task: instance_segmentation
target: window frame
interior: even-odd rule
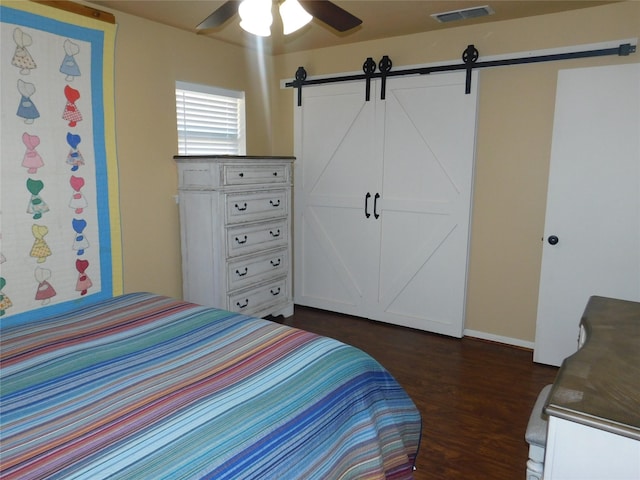
[[[224,88],[182,81],[175,81],[176,126],[178,154],[183,156],[198,155],[246,155],[246,133],[245,110],[245,92],[227,89]],[[205,144],[197,152],[193,151],[198,147],[193,146],[191,151],[189,150],[188,133],[184,135],[184,108],[182,118],[179,109],[179,91],[183,91],[191,93],[217,96],[236,100],[237,114],[237,125],[233,128],[237,129],[236,152],[230,152],[230,148],[223,151],[204,151]],[[183,130],[181,130],[181,122],[183,126]]]

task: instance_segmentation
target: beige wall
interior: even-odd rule
[[[116,12],[118,27],[116,51],[116,123],[120,179],[125,291],[144,290],[181,297],[181,284],[178,210],[173,198],[177,184],[176,171],[172,156],[177,153],[174,96],[175,80],[181,80],[246,91],[247,107],[248,154],[293,154],[293,90],[279,88],[280,80],[292,77],[299,64],[305,66],[310,76],[359,71],[366,57],[391,56],[395,68],[438,61],[457,61],[465,47],[473,42],[483,56],[621,39],[640,36],[640,2],[629,2],[561,14],[408,36],[266,58],[229,45]],[[607,58],[501,68],[481,71],[476,171],[466,329],[529,342],[534,338],[537,297],[556,76],[558,68],[638,61],[638,53],[628,58]]]
[[[529,342],[534,340],[548,174],[557,69],[640,61],[636,55],[484,69],[479,74],[479,111],[470,262],[465,329],[484,333],[488,337],[504,337]],[[395,68],[441,61],[458,62],[467,44],[474,44],[482,56],[488,56],[640,37],[640,1],[620,4],[540,17],[458,28],[276,57],[276,72],[283,78],[292,78],[298,66],[304,66],[310,76],[360,71],[364,60],[370,56],[377,60],[388,54]],[[292,119],[288,112],[294,108],[292,91],[283,91],[278,97],[282,131],[275,148],[288,153],[292,143]]]
[[[258,63],[257,55],[236,47],[114,11],[118,25],[115,58],[116,133],[119,169],[125,291],[150,291],[178,297],[182,295],[178,206],[174,199],[177,187],[177,174],[173,156],[177,154],[177,142],[174,89],[176,80],[213,85],[246,92],[247,107],[248,153],[271,152],[271,132],[267,129],[269,112],[267,96],[262,94],[262,83],[252,70]],[[270,66],[265,72],[271,77]]]

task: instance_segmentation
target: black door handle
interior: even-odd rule
[[[371,196],[371,195],[368,191],[365,196],[365,217],[368,218],[370,217],[370,213],[368,211],[368,201]]]
[[[547,240],[550,245],[554,245],[558,244],[559,240],[558,236],[552,235],[550,236],[549,236]]]
[[[377,211],[377,201],[380,197],[380,193],[376,193],[374,199],[374,216],[376,219],[379,218],[379,215]]]

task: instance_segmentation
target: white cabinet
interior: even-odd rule
[[[291,182],[293,157],[246,157],[222,156],[186,157],[175,157],[178,166],[183,285],[184,300],[259,317],[280,315],[289,316],[293,314],[291,275]]]
[[[386,82],[386,100],[380,100],[380,81],[371,81],[371,101],[365,101],[364,83],[346,83],[303,87],[301,107],[295,107],[296,176],[295,181],[295,303],[460,337],[463,331],[476,121],[476,86],[474,80],[471,95],[465,95],[465,73],[452,73],[408,78],[388,78]]]
[[[632,438],[556,417],[550,415],[544,469],[543,480],[636,480],[640,478],[640,440]]]

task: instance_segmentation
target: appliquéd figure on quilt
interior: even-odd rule
[[[2,264],[6,262],[6,258],[2,252],[0,252],[0,264]],[[2,235],[0,232],[0,246],[2,242]],[[1,217],[2,213],[0,210],[0,215]]]
[[[0,277],[0,316],[5,315],[7,309],[11,307],[12,303],[8,296],[2,291],[6,285],[6,281],[4,277]]]
[[[77,259],[76,262],[76,268],[79,273],[78,278],[76,284],[76,291],[79,291],[81,296],[83,296],[87,294],[89,288],[93,287],[93,284],[86,272],[89,266],[89,261]]]
[[[76,103],[80,98],[80,92],[73,88],[68,85],[66,85],[64,89],[64,94],[67,101],[63,113],[62,118],[70,123],[68,123],[68,127],[75,127],[78,122],[82,121],[83,117],[76,104]]]
[[[75,230],[75,235],[72,248],[76,252],[78,256],[84,255],[86,249],[89,248],[90,244],[85,235],[84,231],[87,225],[86,220],[82,219],[72,219],[72,225],[74,232]]]
[[[36,174],[39,168],[44,167],[44,161],[36,149],[40,144],[40,138],[36,135],[31,135],[26,132],[24,132],[22,136],[22,140],[26,148],[26,150],[22,162],[22,166],[26,168],[29,174]]]
[[[41,218],[43,214],[49,211],[49,207],[40,195],[40,193],[44,187],[44,182],[41,180],[36,180],[29,178],[26,183],[27,190],[31,193],[31,196],[27,208],[27,213],[32,215],[32,219],[36,220]]]
[[[52,256],[52,252],[44,237],[50,232],[47,226],[34,224],[32,227],[32,234],[35,239],[30,252],[30,256],[36,258],[38,263],[44,263],[51,254]]]
[[[30,124],[34,123],[35,119],[39,118],[40,114],[37,108],[31,98],[36,92],[36,86],[32,83],[26,82],[20,78],[17,83],[17,89],[21,96],[21,97],[17,111],[17,116],[24,119],[25,124]]]
[[[66,163],[71,166],[71,171],[76,172],[79,168],[79,167],[84,165],[85,163],[83,156],[78,147],[82,140],[80,135],[74,134],[69,132],[66,137],[67,143],[71,147],[69,152],[67,156]]]
[[[40,303],[44,306],[49,304],[51,300],[57,293],[53,286],[49,281],[52,275],[51,270],[38,267],[34,273],[35,278],[38,283],[37,289],[35,295],[34,299],[42,302]]]
[[[15,51],[12,60],[12,65],[20,69],[20,74],[25,75],[30,74],[31,70],[36,69],[37,66],[27,47],[31,46],[33,42],[31,35],[24,32],[18,27],[15,27],[13,34],[13,38],[16,45]]]
[[[69,208],[72,208],[76,214],[81,214],[85,210],[83,209],[87,207],[88,203],[84,195],[81,191],[85,184],[85,180],[81,177],[77,177],[72,175],[70,178],[70,184],[74,192],[70,200],[69,204]]]
[[[65,54],[64,58],[60,66],[60,72],[66,75],[65,80],[69,82],[73,81],[75,77],[82,76],[78,65],[75,59],[75,55],[79,53],[80,49],[79,45],[66,38],[64,42],[63,47]]]

